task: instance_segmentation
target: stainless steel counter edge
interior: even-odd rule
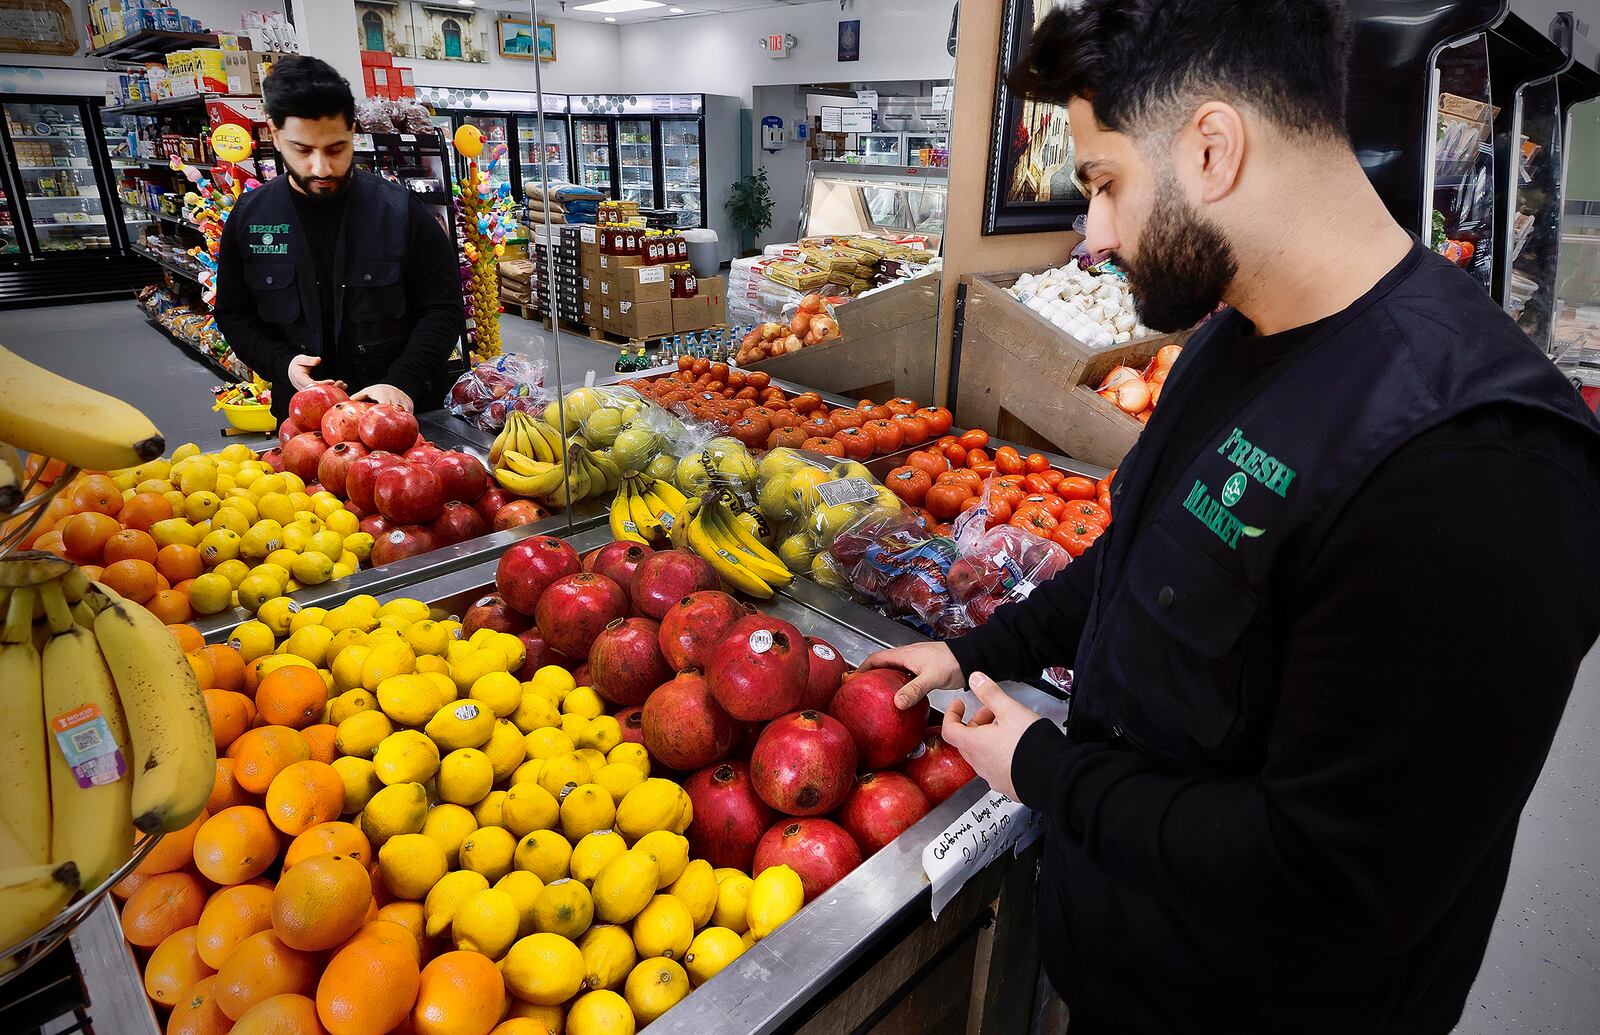
[[[112,899],[108,895],[71,935],[70,944],[82,975],[93,1029],[111,1035],[161,1035],[155,1015],[145,994],[138,967],[124,938]]]

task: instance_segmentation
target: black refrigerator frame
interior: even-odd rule
[[[578,180],[577,123],[582,122],[609,123],[611,197],[621,200],[622,177],[620,127],[621,122],[642,122],[650,125],[651,177],[654,197],[652,203],[641,208],[665,209],[670,207],[665,202],[667,188],[663,124],[670,122],[693,122],[698,134],[700,220],[695,227],[707,227],[708,188],[706,126],[703,94],[701,112],[618,114],[589,114],[569,113],[568,117],[572,124],[572,169],[575,183],[582,183]]]

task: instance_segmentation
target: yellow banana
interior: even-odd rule
[[[76,624],[62,597],[62,607],[48,607],[54,634],[43,652],[44,715],[48,726],[49,779],[52,808],[52,860],[73,860],[85,888],[95,888],[130,858],[133,848],[131,802],[130,742],[113,681],[93,633]]]
[[[12,553],[0,559],[0,588],[35,587],[65,576],[76,568],[73,564],[54,554],[42,551],[29,550]]]
[[[97,583],[86,598],[96,610],[94,632],[110,669],[131,735],[133,784],[132,803],[133,824],[145,833],[170,832],[186,826],[207,803],[215,776],[215,747],[209,714],[197,680],[176,639],[150,611],[117,597]]]
[[[515,450],[508,450],[503,454],[502,459],[503,466],[519,474],[533,477],[537,477],[547,473],[548,469],[557,465],[534,460],[529,456]]]
[[[530,429],[543,440],[552,460],[564,456],[566,451],[566,444],[560,432],[545,421],[537,418],[530,418]]]
[[[30,587],[11,590],[0,653],[0,757],[4,757],[11,776],[0,818],[33,863],[45,863],[51,859],[51,818],[48,759],[40,656],[32,641],[32,613],[37,591]]]
[[[749,549],[741,540],[731,520],[733,516],[724,505],[716,504],[705,509],[703,521],[707,523],[710,537],[717,546],[732,554],[757,577],[772,586],[787,586],[792,580],[793,576],[783,564],[775,558],[769,561]]]
[[[15,835],[7,823],[0,822],[0,872],[16,867],[37,865],[38,861]],[[4,974],[4,965],[0,963],[0,974]]]
[[[146,415],[123,401],[58,376],[0,346],[0,440],[27,452],[50,456],[80,468],[102,471],[130,467],[163,455],[165,439]]]
[[[534,476],[521,474],[505,468],[497,468],[492,472],[498,484],[514,493],[524,497],[537,498],[548,496],[563,484],[564,468],[558,465],[550,465],[541,474]]]
[[[653,479],[649,491],[656,495],[674,511],[682,510],[687,501],[686,497],[671,483],[661,479]]]
[[[497,465],[512,436],[513,424],[509,417],[515,417],[515,414],[510,414],[507,422],[496,436],[491,445],[489,452],[489,460],[491,465]]]
[[[676,521],[676,514],[672,507],[651,489],[646,488],[638,493],[640,499],[661,527],[663,536],[669,536]]]
[[[592,452],[587,456],[593,466],[602,473],[606,492],[615,492],[620,485],[622,477],[621,469],[609,456],[600,452]]]
[[[52,922],[80,886],[80,880],[75,866],[70,862],[59,864],[38,864],[11,868],[0,872],[0,947],[9,948],[32,936]]]
[[[705,559],[722,578],[737,589],[751,596],[764,599],[773,596],[774,590],[741,561],[740,557],[720,545],[713,540],[706,527],[706,515],[703,511],[688,522],[687,539],[690,548]]]
[[[653,543],[665,538],[666,529],[642,497],[636,491],[630,493],[628,503],[633,523],[638,529],[641,536]]]
[[[632,494],[629,486],[623,485],[618,491],[609,509],[609,527],[614,540],[648,544],[648,540],[632,519],[631,514]]]

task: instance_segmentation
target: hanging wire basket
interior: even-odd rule
[[[37,494],[29,496],[40,482],[49,464],[46,460],[27,480],[22,489],[25,497],[22,503],[0,521],[0,558],[7,556],[28,536],[41,520],[47,507],[69,484],[79,471],[77,467],[68,466],[57,476],[53,483]]]

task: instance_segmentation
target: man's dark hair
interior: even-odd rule
[[[1026,55],[1010,77],[1011,87],[1023,96],[1064,106],[1072,98],[1088,99],[1101,125],[1136,136],[1212,97],[1248,106],[1285,128],[1316,136],[1346,136],[1345,104],[1351,33],[1344,0],[1085,0],[1080,4],[1055,9],[1038,24]]]
[[[288,118],[295,117],[314,120],[340,115],[353,127],[355,120],[355,102],[349,83],[327,62],[311,56],[289,56],[274,62],[270,73],[263,81],[263,99],[268,118],[280,129]]]

